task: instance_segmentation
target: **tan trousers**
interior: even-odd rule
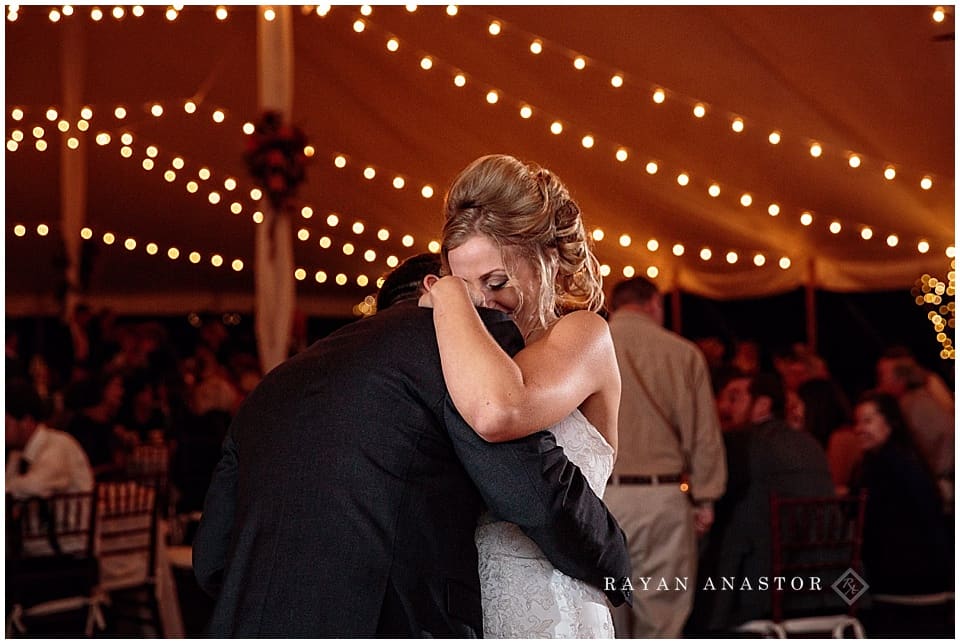
[[[680,490],[678,484],[652,485],[611,485],[607,488],[603,499],[624,530],[633,568],[631,582],[634,588],[632,609],[625,605],[613,610],[616,637],[621,638],[679,638],[690,612],[696,588],[697,550],[691,503],[687,495]]]

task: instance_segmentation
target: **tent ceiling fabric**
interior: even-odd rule
[[[298,199],[316,213],[308,221],[297,214],[294,229],[307,228],[309,240],[295,242],[296,262],[307,274],[297,285],[300,307],[308,313],[344,314],[375,289],[388,257],[422,252],[439,233],[443,192],[459,170],[479,155],[501,151],[555,170],[580,203],[587,226],[606,232],[594,248],[615,282],[629,265],[641,274],[656,265],[660,285],[718,298],[763,296],[795,288],[813,277],[820,288],[850,291],[910,287],[923,271],[941,275],[950,269],[945,250],[954,244],[954,41],[937,37],[953,29],[953,12],[937,25],[926,6],[510,6],[462,6],[450,17],[443,6],[376,6],[358,34],[359,6],[335,6],[323,17],[294,8],[294,120],[317,149]],[[173,22],[164,18],[165,7],[147,6],[144,17],[91,21],[87,6],[53,24],[47,7],[25,6],[5,30],[7,129],[25,132],[18,150],[6,152],[7,311],[48,307],[56,287],[61,154],[86,155],[88,225],[93,231],[89,299],[108,303],[122,312],[251,307],[253,287],[253,185],[244,168],[242,123],[257,120],[256,7],[231,7],[226,21],[216,20],[213,7],[186,6]],[[63,57],[81,56],[83,102],[95,110],[88,133],[78,134],[75,113],[63,137],[43,113],[63,102]],[[36,151],[32,129],[44,126],[48,150]],[[169,183],[163,176],[176,155],[186,164]],[[121,157],[121,134],[133,134],[132,157]],[[63,44],[69,29],[77,30],[82,47],[76,51]],[[157,147],[154,170],[143,170],[148,144]],[[78,151],[64,148],[68,136],[81,137]],[[112,134],[107,146],[93,142],[99,131]],[[531,119],[519,117],[522,102],[534,107]],[[542,54],[529,53],[532,38],[543,41]],[[42,238],[33,231],[46,222],[54,233]],[[848,166],[851,151],[863,157],[859,169]],[[703,119],[692,116],[696,101],[707,106]],[[824,147],[819,159],[808,152],[812,140]],[[487,26],[496,18],[503,32],[491,37]],[[894,181],[882,177],[887,163],[897,168]],[[571,64],[576,53],[587,60],[582,72]],[[734,116],[744,119],[744,132],[731,131]],[[195,115],[183,111],[185,99],[199,104]],[[554,119],[565,125],[560,136],[548,131]],[[782,132],[779,146],[767,142],[771,130]],[[651,99],[655,87],[666,90],[662,104]],[[159,119],[148,112],[154,102],[165,108]],[[491,88],[500,91],[496,105],[485,100]],[[246,265],[239,273],[228,268],[235,257]],[[122,247],[127,236],[138,241],[133,252]],[[107,230],[118,238],[108,247],[101,240]],[[144,251],[149,240],[159,245],[155,257]],[[212,253],[223,255],[224,266],[211,266]],[[464,88],[452,82],[457,71],[466,75]],[[625,80],[619,89],[610,84],[615,71]],[[10,118],[15,106],[26,113],[21,122]],[[224,123],[213,123],[213,110],[224,110]],[[614,158],[619,146],[629,153],[625,163]],[[176,261],[165,256],[172,245],[182,253]],[[766,213],[770,202],[781,206],[776,218]],[[596,140],[589,150],[580,143],[586,133]],[[425,184],[436,192],[429,200],[419,194]],[[814,217],[809,227],[799,222],[804,210]],[[429,54],[434,67],[423,70],[419,61]],[[239,188],[224,189],[226,177],[236,178]],[[325,222],[331,212],[340,215],[336,228]],[[398,52],[387,51],[389,37],[398,39]],[[721,195],[710,197],[706,187],[716,182]],[[186,258],[195,249],[202,257],[196,266]],[[118,104],[128,111],[122,120],[112,114]],[[210,190],[221,193],[220,204],[209,203]],[[362,177],[367,165],[377,170],[373,180]],[[412,248],[400,243],[405,233],[415,237]],[[920,188],[922,176],[932,177],[932,189]],[[402,190],[391,185],[397,174],[406,180]],[[748,208],[739,202],[745,191],[754,199]],[[862,226],[872,228],[873,239],[861,239]],[[843,227],[838,235],[827,228],[835,219]],[[28,234],[15,236],[14,224],[24,224]],[[209,168],[211,179],[197,178],[199,168]],[[355,220],[365,224],[362,234],[350,230]],[[929,253],[918,253],[918,241],[928,241]],[[681,171],[690,177],[686,187],[676,182]],[[671,251],[678,242],[686,249],[680,258]],[[346,168],[335,167],[335,156],[344,155]]]

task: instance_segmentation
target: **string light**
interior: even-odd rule
[[[956,307],[955,301],[944,302],[945,297],[955,297],[956,291],[955,260],[950,262],[950,270],[947,274],[947,282],[940,281],[937,277],[926,274],[922,275],[916,282],[910,293],[915,297],[916,304],[927,311],[927,319],[931,322],[936,339],[941,344],[940,359],[955,359],[955,349],[947,331],[953,332],[956,327],[955,315]]]
[[[920,187],[924,190],[930,190],[933,184],[930,176],[924,176],[920,183]]]
[[[896,176],[896,169],[892,166],[888,166],[884,170],[884,178],[889,181],[893,180]]]
[[[771,145],[778,145],[782,139],[782,134],[778,131],[772,131],[768,136],[768,140]]]
[[[739,117],[735,117],[731,123],[731,128],[734,132],[738,133],[742,133],[744,130],[744,123],[743,119]]]
[[[861,158],[855,154],[851,154],[848,159],[848,163],[851,168],[859,168],[861,164]]]
[[[823,150],[821,145],[815,142],[810,145],[809,151],[811,156],[815,158],[819,158],[822,154]]]
[[[706,113],[706,107],[701,103],[697,103],[693,109],[693,113],[695,117],[699,119],[704,117]]]
[[[346,162],[345,157],[342,156],[342,155],[337,158],[338,160],[338,165],[345,165]],[[715,184],[713,184],[717,187],[713,189],[715,190],[719,190],[719,186]],[[625,155],[619,154],[618,154],[618,159]],[[586,135],[590,137],[588,140],[592,139],[592,135]],[[626,153],[626,151],[627,150],[623,149],[623,152]],[[432,197],[432,189],[430,189],[431,195]],[[556,122],[559,123],[559,121]],[[690,178],[688,177],[687,177],[688,179]],[[424,195],[425,197],[427,196],[425,195]],[[595,139],[594,142],[595,144]],[[342,162],[341,160],[342,158]]]

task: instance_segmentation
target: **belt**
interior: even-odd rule
[[[676,474],[656,475],[612,475],[608,483],[612,484],[627,485],[653,485],[681,483],[684,479],[684,475],[681,472]]]

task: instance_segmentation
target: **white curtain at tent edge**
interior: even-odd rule
[[[274,210],[265,198],[260,205],[265,217],[263,223],[256,227],[255,254],[255,328],[261,365],[264,375],[286,359],[290,342],[295,296],[292,228],[288,213]],[[257,17],[259,101],[260,111],[272,110],[279,112],[287,123],[291,117],[293,96],[293,36],[291,6],[274,6],[274,20],[267,20],[261,7]]]

